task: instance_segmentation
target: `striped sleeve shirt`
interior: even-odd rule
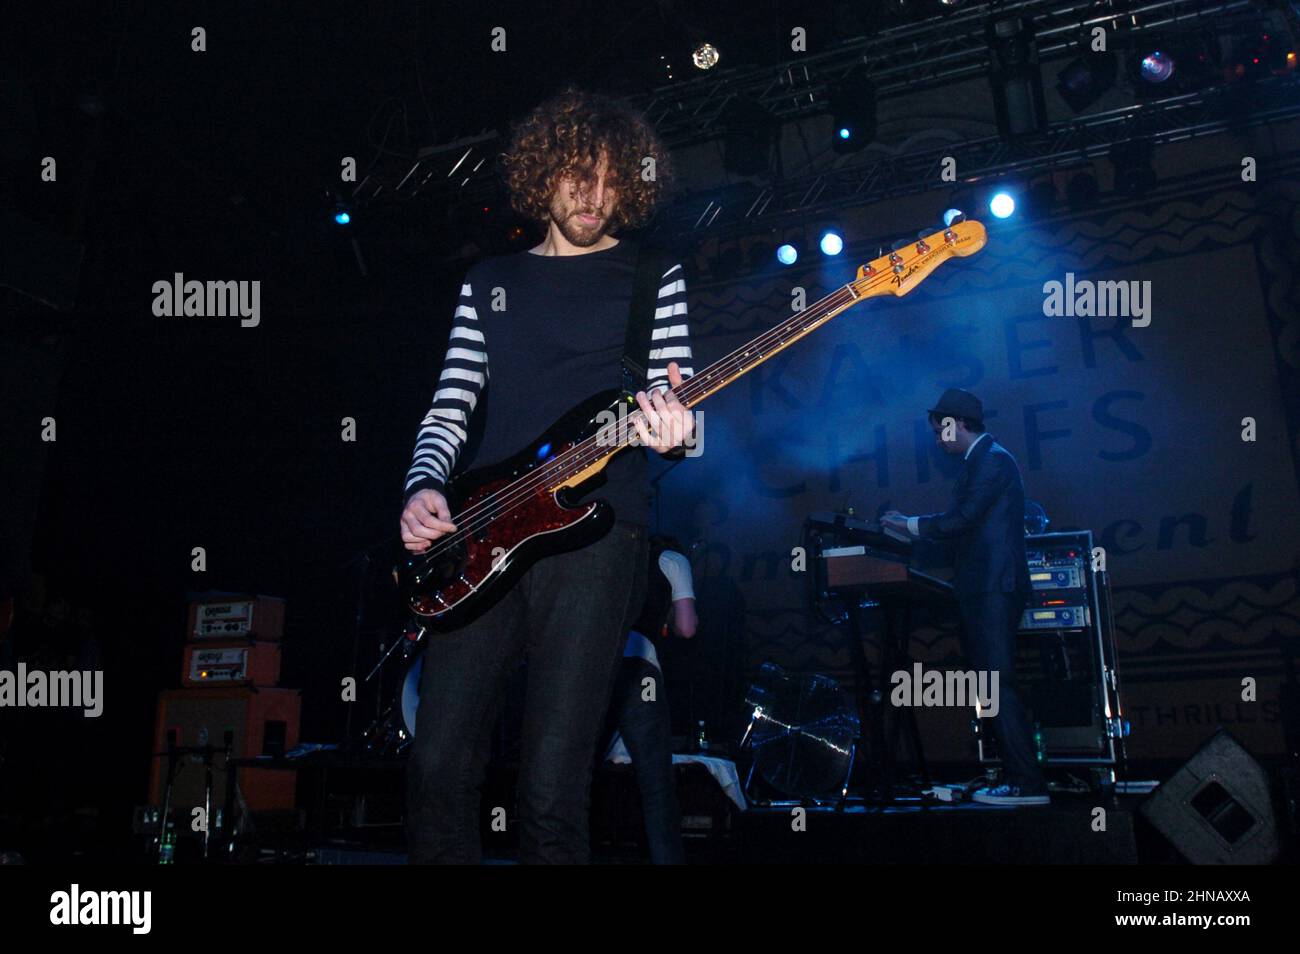
[[[446,353],[431,406],[420,425],[413,460],[406,477],[404,498],[422,489],[443,490],[469,437],[470,420],[490,379],[488,354],[477,303],[481,300],[472,287],[472,272],[461,287]],[[694,374],[687,318],[687,297],[684,269],[676,263],[661,278],[651,335],[651,346],[646,364],[648,391],[668,387],[668,364],[676,361],[684,378]]]

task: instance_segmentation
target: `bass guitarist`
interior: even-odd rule
[[[618,386],[639,251],[616,234],[646,222],[661,194],[665,153],[645,119],[612,99],[570,88],[538,107],[516,128],[502,161],[515,210],[547,228],[542,244],[525,252],[482,260],[465,276],[433,404],[420,427],[400,521],[403,546],[417,555],[457,527],[443,490],[469,439],[472,415],[482,430],[474,456],[476,467],[506,459],[582,399]],[[627,634],[645,598],[649,504],[645,453],[639,448],[614,458],[605,469],[607,483],[593,494],[611,502],[618,520],[610,532],[585,548],[548,557],[531,566],[503,598],[471,623],[430,640],[423,669],[416,735],[408,764],[407,825],[411,863],[478,863],[480,791],[506,680],[524,654],[528,662],[517,809],[520,860],[524,863],[586,863],[589,859],[588,815],[593,757]],[[677,454],[695,430],[692,414],[669,390],[693,374],[683,270],[676,263],[659,278],[644,388],[635,398],[646,419],[632,417],[641,444],[661,454]],[[644,176],[649,156],[657,175]]]

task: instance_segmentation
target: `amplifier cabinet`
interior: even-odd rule
[[[299,689],[233,688],[167,690],[159,694],[149,786],[150,804],[161,805],[166,778],[168,739],[179,747],[200,747],[210,745],[219,750],[224,747],[226,734],[230,732],[232,758],[279,757],[299,743],[301,700]],[[237,771],[237,785],[251,811],[286,810],[295,808],[295,771],[241,767]],[[187,808],[204,805],[205,769],[202,755],[182,755],[172,790],[172,806]],[[224,755],[219,751],[213,754],[213,812],[225,803],[227,772]]]

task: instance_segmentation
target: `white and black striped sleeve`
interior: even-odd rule
[[[469,419],[488,380],[488,356],[480,322],[475,306],[469,277],[462,285],[450,335],[448,347],[430,410],[421,422],[412,463],[407,475],[404,494],[406,499],[419,490],[432,489],[442,492],[468,437]]]
[[[647,391],[660,387],[668,387],[668,363],[676,361],[684,378],[694,375],[687,315],[687,299],[684,269],[677,263],[663,275],[655,312],[647,368]]]

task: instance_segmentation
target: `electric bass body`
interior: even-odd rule
[[[604,500],[575,501],[605,482],[604,461],[557,487],[553,478],[528,479],[547,463],[595,437],[597,431],[636,403],[628,394],[611,389],[580,403],[519,453],[499,463],[456,476],[445,492],[457,532],[435,541],[424,553],[405,552],[395,571],[403,597],[426,629],[441,633],[461,627],[497,603],[530,566],[546,556],[582,548],[608,533],[616,518],[612,507]]]

